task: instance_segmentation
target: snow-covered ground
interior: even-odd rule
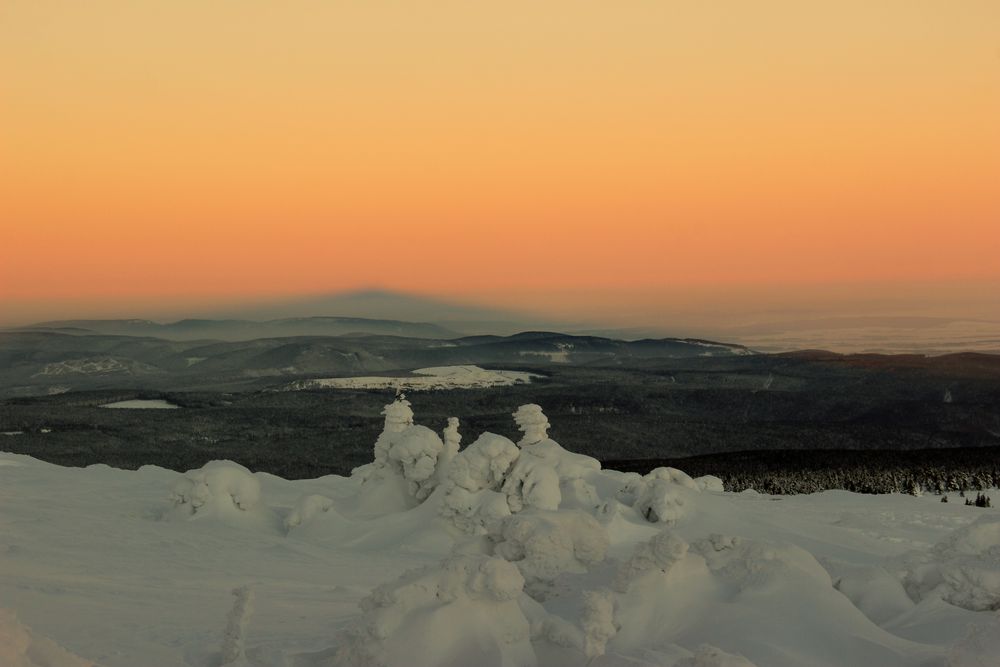
[[[417,369],[412,372],[415,376],[401,377],[380,376],[324,378],[298,381],[290,385],[291,389],[341,388],[354,389],[393,389],[412,391],[505,386],[529,382],[538,375],[526,372],[501,370],[488,370],[472,365],[460,365]]]
[[[289,481],[220,461],[184,474],[153,467],[128,472],[101,465],[71,470],[15,454],[0,454],[0,664],[4,667],[105,665],[109,667],[206,667],[225,664],[260,667],[491,665],[633,667],[637,665],[799,667],[996,666],[1000,647],[1000,513],[931,496],[866,496],[840,492],[784,497],[722,492],[718,478],[694,478],[665,467],[643,476],[600,469],[595,460],[566,451],[547,436],[548,422],[539,406],[524,406],[513,415],[524,436],[517,442],[483,433],[464,449],[457,418],[438,431],[415,423],[406,400],[387,405],[384,430],[374,447],[373,462],[344,477]]]
[[[120,360],[108,357],[110,358],[91,358],[70,360],[46,364],[36,376],[54,376],[80,374],[103,374],[129,372],[129,367]]]
[[[100,406],[101,408],[124,409],[177,409],[179,406],[162,399],[133,399],[105,404]]]

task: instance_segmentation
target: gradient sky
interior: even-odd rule
[[[463,1],[3,0],[0,4],[0,321],[93,313],[154,316],[165,303],[176,309],[251,297],[379,287],[582,313],[628,300],[637,322],[644,308],[682,304],[685,294],[742,295],[769,304],[808,303],[813,293],[907,295],[918,287],[987,292],[1000,282],[1000,3],[995,0],[781,0]]]

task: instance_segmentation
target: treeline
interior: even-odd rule
[[[998,486],[997,428],[1000,424],[1000,384],[993,379],[944,383],[941,378],[835,369],[763,359],[764,367],[729,368],[739,360],[719,360],[720,368],[703,367],[711,360],[688,360],[660,369],[562,367],[546,369],[547,377],[527,385],[410,394],[417,422],[439,431],[452,415],[460,418],[464,446],[486,431],[519,438],[511,413],[522,403],[540,403],[553,426],[549,434],[566,448],[605,461],[610,468],[645,469],[671,464],[692,474],[717,474],[732,491],[753,488],[766,493],[801,493],[836,488],[868,493],[931,491],[951,492]],[[289,392],[170,392],[115,389],[0,401],[0,432],[22,432],[15,436],[0,436],[0,449],[34,456],[57,464],[78,466],[101,463],[129,469],[151,464],[182,471],[199,467],[211,459],[227,459],[290,479],[343,473],[372,460],[372,448],[382,425],[381,411],[394,392],[369,390],[324,390]],[[109,410],[94,406],[129,398],[168,400],[182,410]],[[954,402],[944,403],[941,394],[947,385]]]
[[[737,492],[750,489],[769,494],[795,494],[837,489],[870,494],[897,493],[960,493],[1000,487],[1000,447],[962,448],[907,450],[792,450],[739,452],[680,458],[603,461],[604,467],[643,473],[660,466],[676,467],[693,476],[714,475],[722,479],[726,490]]]

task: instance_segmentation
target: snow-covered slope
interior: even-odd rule
[[[222,461],[182,474],[150,466],[128,472],[99,466],[70,470],[14,454],[0,455],[0,664],[13,666],[206,667],[225,664],[261,667],[496,665],[599,666],[995,666],[1000,642],[1000,513],[927,496],[864,496],[841,492],[785,497],[723,493],[717,478],[692,479],[679,470],[664,467],[644,476],[601,469],[596,460],[567,451],[547,436],[548,421],[539,406],[523,406],[513,416],[524,436],[517,443],[495,434],[481,433],[464,449],[459,420],[450,419],[441,432],[414,423],[412,407],[403,398],[385,408],[385,428],[374,447],[373,462],[344,477],[289,481]]]

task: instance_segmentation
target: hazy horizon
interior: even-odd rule
[[[212,302],[161,299],[139,303],[35,303],[21,311],[8,309],[0,320],[0,327],[23,326],[47,321],[101,319],[141,319],[165,323],[195,318],[261,321],[290,318],[336,316],[435,323],[461,334],[495,333],[508,334],[533,328],[631,338],[650,337],[700,337],[745,344],[763,351],[816,348],[838,351],[1000,351],[1000,286],[956,283],[897,286],[847,285],[812,286],[797,299],[790,300],[788,290],[746,286],[737,289],[677,288],[670,290],[566,290],[556,293],[506,293],[481,297],[425,294],[377,288],[318,294],[269,295],[254,299],[221,297]]]
[[[310,3],[286,10],[214,0],[198,3],[59,3],[40,1],[7,3],[0,27],[0,58],[19,65],[3,71],[5,139],[0,158],[0,316],[6,322],[81,316],[189,317],[226,303],[346,291],[370,286],[626,326],[747,324],[759,318],[880,314],[985,317],[995,310],[1000,248],[1000,124],[1000,3],[971,1],[958,10],[935,2],[846,0],[823,7],[787,0],[745,3],[450,3],[389,9],[367,3]]]

